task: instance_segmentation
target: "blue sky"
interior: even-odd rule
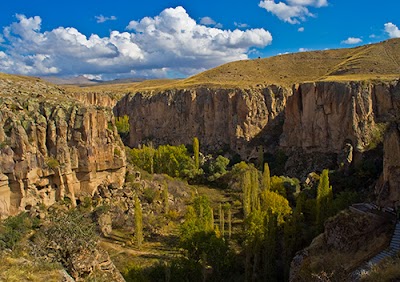
[[[84,75],[90,78],[111,79],[122,77],[185,77],[230,61],[259,57],[267,57],[288,52],[350,47],[377,42],[394,37],[400,37],[400,3],[396,0],[367,1],[323,0],[261,0],[240,1],[196,0],[110,1],[77,0],[61,1],[38,0],[34,1],[16,1],[1,3],[0,14],[0,72],[42,76],[58,76],[63,77]]]

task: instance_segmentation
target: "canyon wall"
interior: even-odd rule
[[[398,94],[400,90],[400,84],[398,80],[390,83],[345,82],[321,82],[300,84],[294,87],[294,94],[288,100],[285,112],[285,121],[280,146],[290,151],[301,149],[307,152],[325,152],[340,153],[346,143],[351,143],[355,150],[361,152],[369,149],[377,140],[380,128],[377,124],[390,122],[398,118],[400,107]]]
[[[122,186],[125,176],[125,153],[124,148],[116,129],[113,115],[110,109],[85,105],[74,99],[66,96],[64,92],[58,88],[41,82],[0,80],[0,216],[6,216],[15,214],[38,204],[50,205],[67,197],[75,204],[77,200],[87,196],[92,196],[100,184],[116,183]]]
[[[156,93],[148,92],[125,96],[117,105],[114,110],[117,116],[129,115],[130,121],[130,134],[129,145],[133,147],[150,141],[156,146],[162,144],[191,144],[194,137],[199,137],[202,151],[213,152],[229,149],[239,154],[244,158],[251,156],[256,144],[252,141],[259,139],[260,144],[272,145],[277,143],[283,121],[283,112],[288,97],[291,93],[291,89],[274,86],[270,86],[266,88],[240,89],[222,89],[200,88],[185,90],[168,90]]]

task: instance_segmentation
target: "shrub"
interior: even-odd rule
[[[18,242],[31,230],[38,227],[39,223],[39,220],[35,218],[34,219],[30,218],[28,214],[22,213],[16,216],[7,218],[0,226],[0,249],[14,249]]]
[[[46,163],[47,167],[54,170],[55,169],[59,167],[60,165],[60,164],[57,159],[50,157],[46,159]]]

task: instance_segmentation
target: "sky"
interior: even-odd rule
[[[80,0],[51,1],[47,0],[13,0],[0,4],[0,72],[37,76],[72,77],[82,75],[91,79],[143,78],[186,77],[231,61],[268,57],[281,54],[304,51],[351,47],[378,42],[400,36],[400,0],[366,0],[228,0],[153,0],[149,1],[119,0],[110,1]]]

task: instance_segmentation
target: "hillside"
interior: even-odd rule
[[[187,79],[181,83],[186,85],[195,84],[213,83],[224,85],[234,85],[238,86],[256,84],[268,84],[289,85],[302,82],[332,80],[351,80],[380,79],[398,77],[400,70],[400,39],[392,39],[376,44],[366,45],[354,48],[319,51],[303,52],[276,56],[264,59],[260,59],[241,61],[229,63]]]

